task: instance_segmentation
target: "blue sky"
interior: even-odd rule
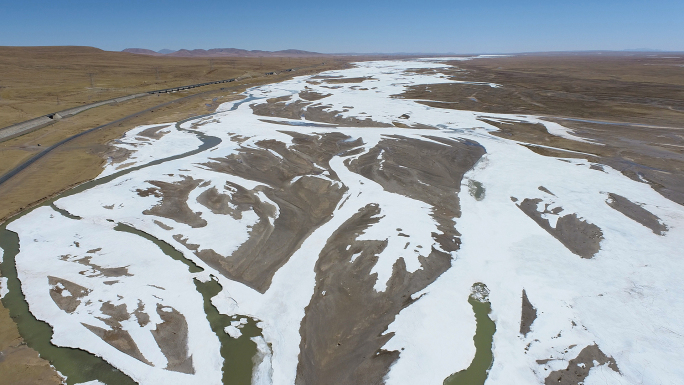
[[[573,50],[616,50],[640,48],[684,51],[684,0],[620,1],[611,0],[577,1],[531,0],[510,1],[496,0],[447,1],[367,0],[328,1],[290,0],[197,1],[179,0],[60,0],[0,0],[0,45],[87,45],[109,50],[119,50],[130,47],[154,49],[207,48],[237,48],[271,50],[294,48],[322,52],[425,52],[486,53]]]

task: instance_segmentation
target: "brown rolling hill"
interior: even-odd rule
[[[158,56],[181,57],[302,57],[325,56],[325,54],[301,50],[291,49],[276,51],[250,50],[231,48],[216,48],[207,50],[201,49],[192,49],[194,50],[183,49],[173,52],[165,54],[148,49],[134,48],[126,48],[123,52],[146,55]]]

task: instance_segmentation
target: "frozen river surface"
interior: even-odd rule
[[[238,382],[260,384],[441,384],[456,372],[478,370],[487,384],[678,384],[684,376],[684,208],[618,171],[577,158],[545,157],[514,141],[492,135],[498,128],[486,122],[522,121],[544,125],[549,134],[587,142],[560,125],[529,116],[490,114],[430,107],[416,101],[393,97],[412,85],[454,82],[439,72],[441,61],[416,60],[356,63],[356,67],[249,89],[254,99],[235,108],[235,102],[223,104],[214,115],[178,125],[138,127],[115,144],[131,154],[123,163],[107,165],[102,177],[127,169],[134,171],[34,210],[6,227],[19,235],[20,251],[16,257],[17,275],[32,314],[53,326],[53,345],[82,349],[101,357],[140,384],[220,384],[232,373],[247,372]],[[210,149],[142,168],[148,162],[195,150],[201,143],[197,133],[221,139]],[[484,337],[485,355],[473,339],[481,323],[494,321],[495,333]],[[475,317],[478,300],[492,310]]]

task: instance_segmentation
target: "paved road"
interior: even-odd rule
[[[192,95],[161,104],[145,110],[137,112],[112,122],[92,128],[67,138],[46,148],[23,163],[0,177],[0,185],[2,184],[20,172],[56,148],[66,143],[91,132],[110,126],[114,125],[140,115],[141,114],[183,100],[205,94],[203,93]]]
[[[9,126],[0,129],[0,141],[2,141],[17,137],[52,124],[63,118],[66,118],[87,110],[109,104],[117,103],[149,95],[149,93],[141,93],[93,103],[49,114],[32,119]]]

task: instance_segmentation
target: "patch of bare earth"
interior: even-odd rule
[[[137,345],[129,333],[124,329],[120,323],[130,319],[126,304],[114,305],[109,302],[104,302],[100,309],[104,315],[108,316],[107,318],[103,317],[98,317],[111,329],[106,329],[84,323],[82,325],[113,347],[122,352],[148,365],[152,365],[141,353]]]
[[[158,126],[154,126],[146,129],[137,134],[143,137],[144,137],[157,140],[161,139],[162,137],[168,133],[168,131],[164,132],[162,130],[171,126],[172,125],[160,125]]]
[[[137,189],[139,195],[144,196],[151,194],[161,195],[162,199],[159,204],[142,213],[146,215],[152,215],[171,219],[177,222],[186,224],[192,227],[203,227],[207,225],[207,221],[201,218],[201,212],[193,212],[187,204],[188,197],[191,191],[198,187],[203,181],[194,179],[185,175],[182,181],[173,183],[158,181],[147,181],[158,189],[146,190]]]
[[[664,235],[668,229],[666,225],[662,223],[658,217],[634,202],[632,202],[626,198],[617,194],[609,193],[609,197],[606,202],[610,207],[618,211],[633,220],[653,231],[654,234],[660,235]]]
[[[551,372],[545,380],[545,385],[581,385],[587,377],[591,369],[596,366],[602,365],[606,365],[615,372],[620,373],[619,369],[615,360],[611,357],[602,352],[600,348],[595,344],[586,347],[581,351],[577,357],[569,361],[567,368]],[[542,360],[537,363],[545,363],[550,360]]]
[[[333,94],[322,94],[314,91],[308,90],[304,91],[301,91],[298,96],[302,99],[309,101],[317,101],[332,95]]]
[[[188,326],[184,316],[175,309],[158,304],[156,310],[162,321],[152,332],[154,338],[167,360],[167,370],[191,374],[195,373],[191,354],[189,355],[187,343],[188,337]]]
[[[521,312],[520,333],[525,336],[530,332],[531,326],[537,317],[537,310],[528,299],[526,291],[523,288],[522,295],[522,308]]]
[[[369,80],[374,80],[374,78],[370,77],[357,77],[353,78],[328,78],[324,79],[325,82],[331,84],[336,84],[355,83],[360,83]]]
[[[526,198],[520,203],[516,205],[542,228],[559,241],[569,250],[575,254],[583,258],[588,259],[592,258],[600,249],[600,244],[603,239],[603,233],[599,227],[593,224],[581,219],[575,213],[558,217],[555,227],[551,226],[549,220],[543,217],[543,214],[559,214],[563,209],[559,207],[550,211],[548,209],[548,203],[542,212],[538,211],[537,206],[543,201],[540,199],[532,199]]]

